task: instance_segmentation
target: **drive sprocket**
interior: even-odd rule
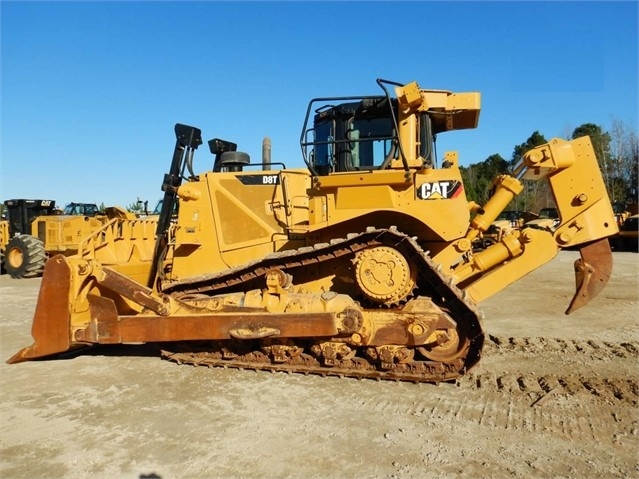
[[[354,269],[355,279],[361,291],[366,298],[375,303],[389,306],[397,304],[409,297],[416,285],[416,277],[415,268],[411,268],[407,259],[396,249],[388,246],[374,246],[357,253],[354,263]]]

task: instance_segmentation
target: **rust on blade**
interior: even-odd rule
[[[581,258],[576,260],[574,264],[576,284],[576,292],[565,314],[569,314],[585,305],[591,300],[598,295],[608,282],[612,272],[612,254],[608,238],[604,238],[588,244],[580,249]]]
[[[146,315],[130,316],[118,316],[109,312],[108,299],[102,298],[100,302],[103,311],[86,329],[75,332],[75,339],[86,343],[113,344],[131,342],[166,342],[196,340],[210,340],[229,339],[240,331],[249,331],[255,334],[265,330],[278,331],[277,336],[288,337],[331,337],[339,334],[338,327],[339,322],[334,313],[307,313],[294,316],[284,313],[245,313],[241,317],[236,314],[218,313],[175,316]],[[92,313],[99,310],[92,305]]]
[[[47,261],[44,270],[32,327],[32,336],[35,342],[30,346],[22,349],[10,358],[7,363],[12,364],[63,352],[68,351],[70,347],[69,291],[70,287],[70,269],[65,257],[61,255],[56,255]]]

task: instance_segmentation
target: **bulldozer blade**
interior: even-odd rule
[[[7,363],[11,364],[44,357],[70,350],[70,325],[69,308],[70,274],[69,266],[64,256],[57,255],[47,261],[45,266],[32,326],[32,335],[34,342],[31,346],[24,348],[8,359]]]
[[[598,295],[608,282],[612,272],[612,254],[608,238],[604,238],[588,244],[580,249],[581,258],[576,260],[574,264],[576,285],[576,292],[565,314],[570,314],[585,305],[591,300]]]

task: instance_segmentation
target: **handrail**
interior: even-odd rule
[[[79,242],[77,256],[86,259],[98,259],[104,264],[116,264],[130,260],[137,245],[140,260],[150,260],[155,239],[156,218],[139,218],[133,219],[113,218],[100,228],[85,237]]]

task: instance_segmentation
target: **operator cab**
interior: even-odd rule
[[[317,110],[314,119],[313,146],[313,162],[319,175],[324,175],[334,172],[367,170],[376,169],[384,165],[386,159],[395,155],[396,137],[387,99],[382,97],[347,103],[334,106],[325,106]]]
[[[41,200],[19,199],[12,199],[4,202],[9,223],[9,232],[11,237],[20,234],[31,234],[31,223],[39,216],[46,216],[55,214],[56,209],[54,200]]]
[[[90,216],[92,217],[97,215],[101,212],[96,204],[70,203],[65,206],[62,215],[79,215]]]
[[[348,97],[316,98],[309,102],[300,140],[304,162],[313,176],[318,176],[341,173],[390,169],[404,170],[408,179],[410,170],[436,167],[435,135],[443,132],[477,127],[480,109],[480,96],[478,92],[454,93],[447,90],[422,89],[414,82],[403,84],[377,78],[377,83],[386,95]],[[395,98],[391,97],[388,86],[395,87]],[[452,167],[452,162],[442,162],[442,168]],[[311,112],[315,113],[310,125]]]
[[[303,155],[312,172],[320,176],[338,172],[366,171],[391,168],[394,160],[400,160],[402,154],[423,157],[425,165],[432,165],[434,137],[431,132],[431,120],[427,113],[420,114],[420,133],[421,141],[418,152],[402,151],[397,132],[398,104],[396,99],[391,99],[385,96],[374,97],[361,97],[358,101],[334,104],[329,101],[353,98],[315,99],[309,105],[309,113],[313,104],[319,102],[326,103],[314,110],[313,128],[306,128],[308,121],[308,113],[301,141]]]

